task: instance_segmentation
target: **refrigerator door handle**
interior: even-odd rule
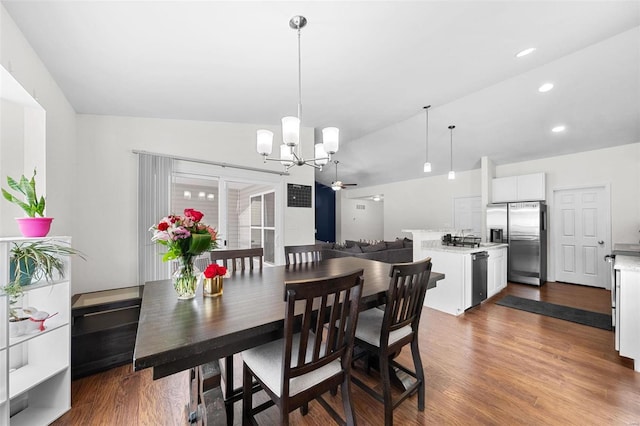
[[[541,231],[546,231],[547,229],[547,215],[546,211],[542,211],[541,214],[541,223],[540,225]]]

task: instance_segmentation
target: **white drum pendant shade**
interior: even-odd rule
[[[291,150],[291,147],[283,144],[284,145],[280,145],[280,160],[281,164],[285,166],[289,166],[293,165],[294,161],[292,160],[294,159],[293,154]]]
[[[327,127],[322,130],[323,136],[324,151],[329,154],[334,154],[338,151],[339,147],[339,129],[335,127]]]
[[[273,132],[263,129],[259,129],[261,130],[257,130],[257,149],[258,153],[264,156],[270,155],[272,151]]]
[[[288,146],[297,146],[299,142],[300,130],[300,120],[296,117],[288,116],[282,118],[282,122],[283,140],[284,144]]]
[[[321,166],[325,165],[329,162],[328,156],[326,152],[322,143],[317,143],[319,144],[315,144],[315,164]]]

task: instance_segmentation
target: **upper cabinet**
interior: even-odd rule
[[[525,201],[546,201],[545,186],[545,173],[539,173],[499,178],[492,179],[492,203],[504,202]]]

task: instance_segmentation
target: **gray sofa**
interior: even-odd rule
[[[350,256],[364,258],[389,263],[405,263],[413,261],[413,241],[406,239],[397,239],[394,241],[384,241],[373,244],[362,242],[347,240],[344,245],[332,244],[328,244],[324,246],[322,251],[323,259]]]

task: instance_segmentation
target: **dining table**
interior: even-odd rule
[[[361,311],[384,304],[389,282],[390,264],[356,257],[342,257],[295,265],[266,266],[261,270],[238,272],[224,278],[223,294],[217,298],[204,297],[200,287],[192,300],[179,300],[170,280],[153,281],[145,283],[140,311],[133,361],[134,370],[153,368],[153,380],[197,367],[214,360],[220,359],[280,338],[283,334],[285,310],[285,282],[335,276],[359,270],[363,271],[364,282],[361,300]],[[435,288],[436,282],[444,278],[443,274],[431,271],[428,288]]]

